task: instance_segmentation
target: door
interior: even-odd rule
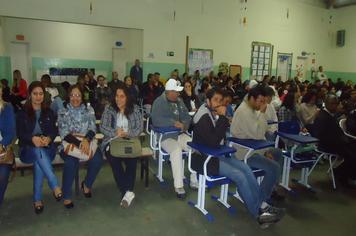
[[[32,77],[31,74],[32,72],[30,64],[29,49],[29,44],[27,43],[23,43],[11,42],[10,44],[10,48],[11,66],[12,70],[18,70],[22,73],[22,78],[26,80],[28,83],[32,81]]]
[[[277,77],[280,76],[282,81],[287,81],[291,76],[292,57],[292,54],[290,53],[277,53]]]
[[[123,80],[126,75],[126,66],[127,56],[127,52],[125,48],[113,48],[112,54],[113,70],[114,72],[115,70],[118,74],[118,78],[121,80]]]

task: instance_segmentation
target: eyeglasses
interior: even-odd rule
[[[81,97],[81,94],[70,94],[70,97],[74,98],[73,97],[77,98]]]

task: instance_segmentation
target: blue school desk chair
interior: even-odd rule
[[[260,150],[272,147],[274,147],[274,142],[263,140],[245,139],[241,139],[233,137],[230,137],[227,139],[229,143],[229,146],[232,146],[245,149],[247,152],[244,157],[244,161],[247,165],[247,159],[252,155],[254,151]],[[262,182],[264,174],[263,170],[251,167],[250,167],[255,175],[259,184]],[[237,189],[236,192],[232,195],[235,197],[242,202],[243,202],[240,196],[239,195]]]
[[[208,176],[207,170],[208,162],[213,158],[231,158],[230,155],[236,151],[234,148],[226,146],[221,145],[220,147],[216,148],[207,147],[206,145],[198,144],[191,142],[187,143],[190,148],[188,155],[188,168],[191,173],[196,173],[196,171],[192,169],[191,164],[191,157],[193,150],[198,151],[199,153],[207,155],[206,159],[203,166],[203,173],[199,173],[199,182],[197,202],[195,203],[189,200],[188,204],[196,208],[203,213],[209,222],[213,222],[214,218],[205,208],[205,193],[206,187],[210,188],[219,185],[221,186],[220,197],[213,196],[212,198],[220,203],[227,208],[231,213],[236,212],[234,208],[228,204],[227,200],[228,194],[228,186],[231,181],[227,178],[223,176]]]

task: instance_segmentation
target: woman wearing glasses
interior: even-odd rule
[[[70,87],[68,92],[69,96],[69,101],[66,103],[64,108],[59,111],[58,116],[58,123],[60,138],[70,144],[72,144],[80,149],[82,153],[89,153],[90,149],[90,144],[95,137],[96,132],[95,115],[93,108],[84,104],[84,95],[78,84]],[[62,187],[64,202],[64,206],[69,209],[74,207],[72,199],[72,186],[74,179],[79,167],[79,159],[66,154],[63,149],[63,144],[61,154],[64,161],[64,165]],[[85,197],[90,199],[92,195],[91,189],[94,182],[103,162],[101,153],[98,148],[92,158],[88,162],[88,167],[86,176],[84,180],[81,184],[81,188]]]

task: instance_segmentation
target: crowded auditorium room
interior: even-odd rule
[[[356,0],[59,0],[0,0],[0,236],[32,235],[148,235],[195,235],[230,236],[261,235],[272,236],[323,235],[356,236]]]

